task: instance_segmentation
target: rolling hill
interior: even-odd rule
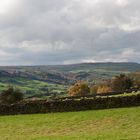
[[[7,86],[11,85],[16,87],[19,88],[24,91],[26,96],[29,96],[35,94],[44,94],[48,96],[52,94],[61,94],[59,95],[66,93],[68,86],[79,80],[86,80],[90,82],[97,81],[99,81],[110,78],[117,75],[121,73],[128,73],[138,71],[140,71],[140,64],[136,63],[128,63],[124,62],[126,63],[85,63],[77,64],[65,65],[35,66],[0,66],[0,90],[7,88]]]

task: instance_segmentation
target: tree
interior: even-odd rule
[[[98,87],[97,85],[94,85],[90,87],[90,94],[95,95],[97,93]]]
[[[140,89],[140,72],[135,72],[137,73],[132,73],[128,75],[132,78],[130,79],[133,79],[133,87],[137,89]]]
[[[133,86],[133,82],[131,78],[130,78],[124,74],[120,74],[120,75],[115,77],[115,78],[112,79],[111,83],[111,87],[112,91],[124,91],[129,89]]]
[[[111,87],[107,85],[101,85],[99,86],[98,87],[97,92],[98,94],[111,92]]]
[[[23,94],[20,90],[16,89],[15,89],[12,87],[11,87],[6,90],[2,91],[2,93],[0,95],[0,99],[2,103],[9,104],[17,102],[23,99]]]
[[[99,84],[98,84],[97,88],[97,92],[98,94],[111,92],[112,91],[111,86],[111,81],[109,80],[107,80],[103,82]]]
[[[75,84],[69,88],[69,95],[72,96],[81,96],[86,95],[90,93],[90,89],[87,83],[85,82],[79,82]]]

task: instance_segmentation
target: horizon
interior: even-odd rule
[[[43,66],[67,66],[74,65],[87,64],[112,64],[110,63],[115,64],[136,64],[140,65],[140,63],[136,62],[86,62],[82,63],[78,63],[64,64],[58,64],[46,65],[48,64],[40,65],[35,65],[37,64],[31,65],[0,65],[0,67],[37,67],[35,66],[39,67],[38,66],[42,67]]]

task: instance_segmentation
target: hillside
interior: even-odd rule
[[[83,63],[81,64],[64,65],[48,66],[6,66],[0,67],[0,91],[8,87],[6,86],[12,85],[23,90],[25,92],[26,96],[29,96],[35,94],[44,94],[50,96],[51,93],[59,93],[60,95],[66,92],[69,85],[73,83],[78,80],[86,80],[90,82],[97,81],[99,81],[110,78],[117,75],[121,73],[126,73],[138,71],[140,70],[140,64],[134,63]]]
[[[139,132],[140,126],[140,107],[134,107],[130,108],[125,108],[113,109],[93,111],[83,111],[77,112],[59,113],[41,114],[31,115],[27,115],[5,116],[0,116],[0,139],[5,140],[20,140],[18,139],[27,140],[25,139],[32,140],[87,140],[139,140],[140,138],[140,130]]]

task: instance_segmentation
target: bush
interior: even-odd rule
[[[95,94],[100,94],[105,93],[112,92],[111,85],[111,81],[110,80],[106,80],[106,81],[101,82],[103,83],[98,83],[98,84],[93,86],[92,88],[91,86],[91,91]]]
[[[5,104],[10,104],[15,103],[23,99],[23,94],[20,90],[16,89],[15,89],[12,87],[11,87],[6,90],[2,91],[2,93],[0,95],[0,101]]]
[[[91,86],[90,89],[90,94],[92,95],[96,95],[98,88],[98,86],[94,85],[95,86]]]
[[[139,89],[140,89],[140,72],[135,72],[137,73],[133,73],[129,74],[131,78],[132,80],[133,78],[133,83],[134,83],[133,87]]]
[[[111,92],[111,87],[107,85],[100,85],[99,87],[98,85],[97,94],[98,94]]]
[[[81,96],[86,95],[90,93],[90,89],[87,83],[85,82],[79,82],[69,88],[69,95],[72,96]]]
[[[124,74],[120,74],[120,76],[116,76],[113,80],[112,78],[111,85],[112,92],[113,91],[123,91],[131,89],[133,87],[133,83],[132,79],[127,76]]]

